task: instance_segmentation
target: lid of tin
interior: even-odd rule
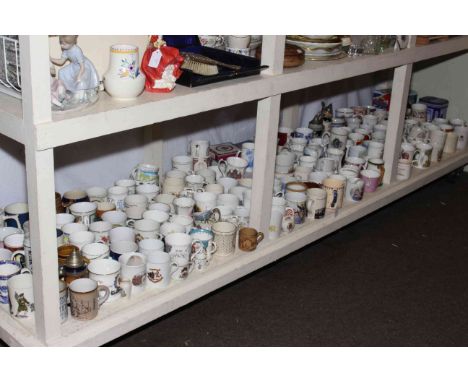
[[[447,106],[449,102],[448,100],[441,98],[430,96],[426,96],[419,99],[419,102],[422,103],[430,105],[441,106]]]

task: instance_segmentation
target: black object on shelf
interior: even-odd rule
[[[241,55],[218,49],[201,46],[197,36],[172,36],[164,35],[163,38],[168,46],[172,46],[177,48],[182,52],[188,52],[200,54],[227,64],[237,65],[241,67],[238,71],[218,66],[219,73],[212,76],[205,76],[194,73],[189,70],[183,69],[183,74],[177,79],[176,83],[188,87],[194,87],[227,80],[255,75],[259,74],[262,69],[269,68],[265,65],[261,65],[260,60],[253,57]]]

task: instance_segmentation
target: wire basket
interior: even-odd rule
[[[0,92],[19,98],[21,98],[21,83],[20,64],[19,45],[18,36],[12,36],[0,35]]]

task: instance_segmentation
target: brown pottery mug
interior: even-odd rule
[[[254,251],[259,243],[263,240],[264,236],[263,232],[258,232],[255,228],[244,227],[239,230],[239,248],[243,251]]]

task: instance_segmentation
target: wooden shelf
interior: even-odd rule
[[[162,290],[150,289],[130,300],[121,300],[108,304],[104,304],[96,319],[89,321],[80,321],[70,318],[62,326],[62,337],[53,340],[46,345],[53,346],[99,346],[195,300],[293,252],[327,235],[412,192],[463,165],[468,163],[468,150],[443,157],[443,161],[425,170],[414,169],[410,179],[379,187],[376,192],[365,194],[363,200],[357,203],[346,203],[337,215],[329,213],[321,220],[309,220],[289,234],[284,234],[276,240],[264,240],[254,252],[243,252],[238,250],[234,255],[223,258],[215,256],[212,264],[205,273],[194,272],[184,282],[172,282],[168,288]],[[23,336],[15,339],[22,345],[33,344],[33,325],[29,323],[30,334],[27,326],[22,326]],[[11,317],[1,321],[14,321]]]
[[[435,43],[429,46],[411,48],[398,52],[391,51],[380,55],[349,58],[333,61],[324,61],[306,62],[302,67],[287,69],[280,75],[261,75],[227,81],[194,88],[178,86],[171,93],[159,94],[144,93],[133,101],[117,101],[103,92],[95,105],[77,112],[54,113],[52,122],[40,124],[36,127],[36,148],[40,150],[55,147],[152,124],[164,121],[243,103],[293,91],[412,63],[468,49],[468,37],[458,37],[445,42]]]

